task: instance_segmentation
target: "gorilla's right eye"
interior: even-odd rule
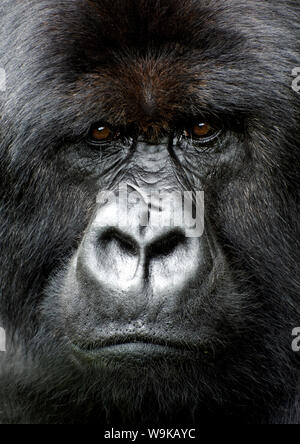
[[[115,136],[113,129],[106,125],[101,123],[93,124],[90,130],[88,138],[89,142],[96,144],[99,144],[107,142],[115,138],[116,134]]]
[[[195,124],[189,128],[185,129],[184,134],[185,138],[190,138],[200,143],[205,143],[210,142],[214,140],[221,134],[223,128],[219,128],[207,122],[201,122],[196,124]]]

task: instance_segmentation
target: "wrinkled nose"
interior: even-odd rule
[[[183,211],[181,199],[173,201],[172,205],[149,203],[144,199],[124,207],[114,200],[99,206],[95,219],[87,232],[79,251],[78,266],[85,279],[93,279],[97,286],[107,292],[122,294],[151,292],[151,295],[176,294],[194,281],[204,260],[203,244],[198,236],[189,237]]]

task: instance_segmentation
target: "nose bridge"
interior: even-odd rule
[[[155,174],[156,173],[161,172],[161,178],[165,175],[170,168],[170,160],[169,148],[170,140],[166,137],[156,143],[151,143],[151,141],[148,141],[143,138],[139,138],[137,142],[135,152],[132,158],[132,165],[142,170],[147,174],[148,172],[148,180],[150,177],[151,173]],[[157,175],[156,177],[158,180],[159,178]],[[145,181],[145,178],[142,179]]]

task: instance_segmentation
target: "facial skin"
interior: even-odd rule
[[[300,9],[294,2],[242,1],[124,0],[58,1],[4,0],[0,50],[7,76],[7,91],[0,99],[0,254],[1,324],[6,330],[8,351],[0,360],[0,408],[3,423],[55,423],[140,424],[265,423],[298,423],[299,357],[291,351],[291,333],[299,321],[299,210],[300,160],[299,99],[290,87],[290,71],[300,63],[298,51]],[[189,193],[191,203],[198,195],[201,210],[197,236],[186,219],[164,226],[151,223],[162,213],[166,219],[181,215],[183,193]],[[175,197],[173,211],[164,201],[149,201],[155,193]],[[130,195],[129,206],[121,206],[124,186]],[[140,218],[150,222],[142,227]]]

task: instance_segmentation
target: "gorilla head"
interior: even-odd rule
[[[1,421],[10,423],[191,424],[234,422],[254,423],[297,422],[298,357],[291,351],[291,330],[299,324],[299,231],[300,149],[299,98],[291,87],[291,70],[299,64],[300,7],[291,1],[229,0],[1,0],[0,61],[6,73],[7,91],[1,95],[0,128],[0,241],[1,323],[7,335],[7,352],[1,357]]]

